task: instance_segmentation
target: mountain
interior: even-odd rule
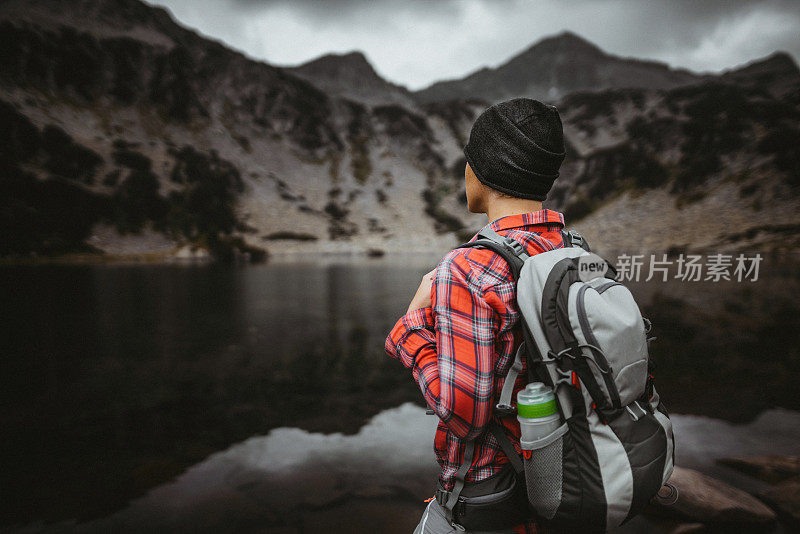
[[[593,44],[570,32],[566,32],[544,39],[495,68],[483,68],[461,79],[438,82],[413,94],[422,103],[464,98],[478,98],[493,102],[524,96],[553,103],[559,101],[564,95],[580,91],[594,91],[612,88],[634,87],[652,89],[667,89],[702,81],[704,77],[685,70],[674,70],[662,63],[625,58],[608,54]]]
[[[231,247],[258,255],[258,249],[289,250],[296,248],[331,251],[373,248],[420,249],[450,242],[461,221],[446,211],[460,212],[457,200],[459,183],[451,178],[451,166],[461,153],[450,125],[397,105],[366,105],[324,92],[288,70],[257,62],[179,26],[166,11],[135,0],[83,0],[77,7],[69,0],[8,1],[0,3],[0,117],[9,127],[0,132],[0,164],[3,177],[1,253],[58,253],[86,250],[124,253],[131,250],[170,249],[186,244],[223,252]]]
[[[403,89],[381,80],[362,55],[327,56],[299,67],[281,68],[254,60],[178,25],[167,11],[133,0],[8,0],[0,3],[0,181],[0,256],[59,255],[68,253],[103,254],[159,260],[212,253],[220,258],[288,252],[446,251],[485,224],[485,216],[466,213],[462,149],[474,119],[489,104],[483,95],[414,104]],[[797,64],[781,53],[718,76],[699,77],[657,64],[614,58],[569,33],[535,45],[531,50],[550,50],[561,59],[559,92],[586,86],[586,80],[627,80],[638,87],[567,93],[559,101],[569,153],[546,206],[565,210],[570,225],[586,233],[598,249],[767,249],[799,246],[798,163],[796,151],[800,138]],[[528,79],[531,70],[519,56],[503,68],[519,67],[518,80]],[[699,231],[687,234],[687,219]]]
[[[344,97],[367,105],[396,104],[412,109],[416,108],[416,103],[411,93],[404,87],[388,82],[379,76],[363,54],[358,51],[345,54],[328,54],[295,67],[286,68],[286,70],[304,79],[329,94]]]

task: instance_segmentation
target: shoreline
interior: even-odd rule
[[[411,256],[416,257],[424,257],[443,256],[446,252],[435,248],[404,251],[354,248],[350,250],[291,251],[270,253],[264,262],[252,262],[243,258],[229,262],[216,259],[206,254],[189,257],[178,256],[175,251],[123,254],[93,253],[73,253],[54,256],[12,256],[0,257],[0,266],[75,265],[151,265],[156,266],[229,264],[250,264],[306,262],[315,258],[368,260],[375,261],[388,256],[397,257]]]
[[[28,256],[0,256],[0,266],[77,265],[150,265],[155,266],[229,264],[250,264],[306,262],[315,258],[336,259],[353,259],[374,261],[389,257],[442,257],[450,250],[437,247],[411,249],[407,250],[367,248],[356,247],[349,249],[344,248],[312,250],[305,249],[276,252],[269,251],[264,261],[250,261],[245,255],[226,261],[214,258],[205,249],[185,250],[189,247],[165,251],[139,252],[127,254],[121,253],[85,252],[46,256],[32,255]],[[765,259],[774,260],[800,259],[800,249],[777,251],[754,250],[750,254],[761,254]],[[621,254],[631,254],[631,251],[612,253],[601,250],[600,254],[611,259]],[[650,251],[634,251],[648,256]],[[653,254],[663,254],[663,251],[657,251]]]

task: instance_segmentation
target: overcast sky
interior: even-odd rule
[[[178,21],[249,55],[276,65],[295,65],[330,52],[362,51],[382,77],[416,90],[438,80],[461,77],[484,66],[497,66],[542,38],[569,29],[616,55],[659,60],[674,66],[700,71],[720,71],[781,50],[791,53],[797,63],[800,53],[800,0],[337,0],[150,0],[150,3],[168,7]]]

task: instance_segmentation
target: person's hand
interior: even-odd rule
[[[408,308],[407,312],[431,306],[431,292],[433,277],[436,269],[434,269],[424,275],[420,284]]]

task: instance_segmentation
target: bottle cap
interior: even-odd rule
[[[533,418],[544,417],[556,414],[558,410],[553,390],[548,386],[540,382],[530,383],[517,394],[517,402],[518,414],[522,417]]]

